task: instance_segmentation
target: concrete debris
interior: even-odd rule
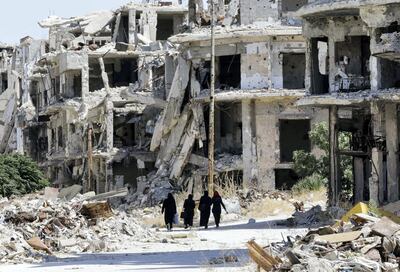
[[[302,237],[288,237],[287,241],[272,243],[263,249],[253,241],[248,244],[250,255],[256,263],[267,271],[399,271],[399,266],[398,261],[399,253],[397,249],[399,245],[400,232],[398,230],[400,226],[384,217],[375,220],[361,224],[357,224],[347,223],[343,226],[339,228],[331,227],[324,227],[310,231],[309,233]],[[376,232],[370,230],[375,229],[386,230],[384,226],[389,224],[393,230],[389,233],[385,232]],[[333,233],[325,234],[328,229]]]
[[[0,220],[0,263],[41,262],[46,254],[72,253],[113,251],[137,241],[146,241],[154,239],[154,234],[149,230],[141,226],[134,216],[123,211],[112,211],[108,202],[86,202],[84,196],[78,194],[71,201],[49,200],[43,195],[36,194],[12,199],[0,205],[0,214],[4,215],[4,219]]]
[[[95,203],[88,203],[83,205],[81,210],[79,212],[83,215],[90,219],[107,218],[112,217],[113,213],[109,204],[110,203],[104,202],[97,202]]]
[[[323,211],[321,206],[317,205],[306,211],[297,211],[293,214],[291,218],[288,219],[288,224],[293,226],[298,225],[308,225],[306,226],[319,225],[333,223],[334,218],[329,211]]]
[[[0,153],[14,153],[26,154],[36,160],[54,186],[60,189],[60,197],[70,201],[76,194],[94,191],[98,195],[128,187],[127,203],[146,206],[156,204],[170,191],[194,192],[202,189],[208,169],[208,102],[210,98],[210,32],[211,6],[200,0],[189,0],[187,6],[179,1],[150,1],[151,3],[131,3],[112,11],[93,12],[87,15],[65,18],[51,16],[38,24],[49,31],[47,39],[37,40],[30,37],[23,38],[17,46],[0,45]],[[296,108],[294,103],[305,94],[304,71],[309,65],[305,56],[307,48],[300,24],[287,24],[294,20],[289,12],[299,8],[306,3],[283,3],[233,0],[228,2],[217,0],[214,9],[216,20],[216,62],[215,167],[216,179],[222,182],[227,178],[246,188],[256,188],[272,191],[292,166],[283,164],[292,161],[292,152],[298,149],[308,149],[311,145],[306,135],[312,122],[327,120],[326,110]],[[123,196],[118,193],[111,201],[118,202]],[[54,201],[54,196],[48,192],[48,199]],[[283,146],[281,150],[281,156],[275,152]]]
[[[238,200],[230,204],[233,212],[246,207],[249,199],[264,196],[278,200],[285,198],[275,192],[276,188],[290,188],[300,179],[294,170],[293,151],[304,150],[320,158],[325,151],[329,162],[329,206],[337,207],[340,200],[358,202],[371,199],[380,205],[385,201],[394,202],[400,199],[399,180],[399,152],[398,105],[400,101],[399,29],[400,7],[396,1],[375,2],[371,0],[349,1],[270,1],[249,0],[213,1],[213,9],[202,0],[189,0],[187,7],[180,1],[151,1],[145,4],[130,3],[114,11],[94,12],[88,15],[65,18],[52,16],[40,22],[40,26],[49,30],[48,38],[41,40],[25,37],[15,46],[0,44],[0,153],[18,153],[33,157],[59,192],[47,190],[45,200],[62,206],[78,197],[80,193],[95,192],[96,196],[85,195],[85,200],[119,202],[123,205],[149,206],[158,204],[170,192],[198,193],[204,189],[208,170],[209,140],[214,138],[216,186],[226,184],[227,180],[244,189]],[[310,209],[301,203],[291,200],[297,210],[290,222],[294,225],[320,224],[331,220],[332,209],[328,212],[317,206]],[[329,147],[322,151],[310,141],[309,130],[320,122],[328,122]],[[17,210],[8,218],[11,225],[37,224],[29,211]],[[340,159],[349,155],[353,162],[350,193],[343,178]],[[90,218],[115,216],[103,203],[85,207]],[[216,18],[215,39],[215,73],[211,72],[210,28],[211,18]],[[343,132],[352,139],[347,150],[342,150],[338,142]],[[82,248],[79,243],[63,241],[64,248]],[[214,121],[209,120],[211,98],[215,101]],[[58,217],[50,231],[58,230],[65,222]],[[396,230],[390,227],[385,233],[378,227],[374,232],[388,234]],[[369,223],[370,218],[359,216],[357,221]],[[104,248],[103,244],[97,242],[88,248]],[[215,83],[215,95],[211,97],[211,81]],[[40,213],[40,218],[50,218],[47,213]],[[360,265],[360,259],[354,259],[354,265]],[[207,129],[210,124],[215,124],[214,130]],[[125,226],[122,232],[132,234]],[[376,252],[370,251],[371,258],[375,258]]]
[[[61,189],[58,195],[58,198],[67,200],[68,201],[72,200],[82,189],[82,186],[78,185],[74,185],[69,187]]]

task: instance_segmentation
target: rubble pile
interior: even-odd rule
[[[126,197],[126,202],[123,206],[130,205],[141,207],[151,207],[160,203],[166,198],[169,193],[174,191],[174,186],[166,176],[158,176],[156,172],[152,172],[146,177],[140,178],[138,179],[136,193],[130,195]]]
[[[264,259],[259,258],[257,263],[268,271],[399,271],[400,245],[400,225],[394,222],[387,217],[380,218],[366,214],[353,214],[349,223],[341,223],[330,226],[326,226],[315,230],[311,230],[303,237],[288,237],[286,242],[273,243],[264,249],[262,253]],[[257,251],[253,241],[249,243],[249,250],[253,260],[257,260],[257,255],[253,252]]]
[[[320,205],[317,205],[306,211],[299,211],[297,210],[287,221],[287,225],[292,226],[301,225],[316,226],[314,225],[328,224],[333,222],[334,218],[334,216],[329,212],[331,211],[324,211]],[[294,204],[299,204],[295,202]]]
[[[66,253],[101,252],[120,250],[134,242],[151,241],[154,237],[153,233],[140,225],[134,216],[124,211],[113,211],[106,201],[88,202],[84,196],[78,195],[69,201],[57,199],[49,200],[43,195],[34,194],[22,197],[9,199],[5,198],[0,199],[0,263],[40,262],[48,253]]]
[[[257,202],[267,198],[277,200],[283,200],[288,201],[290,200],[290,196],[286,193],[281,191],[271,191],[253,190],[250,190],[246,191],[241,191],[239,192],[240,204],[243,209],[247,209],[251,203]]]

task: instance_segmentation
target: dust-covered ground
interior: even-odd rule
[[[132,244],[131,248],[125,250],[110,253],[65,255],[47,258],[45,262],[38,264],[29,264],[7,265],[0,266],[0,271],[4,272],[27,271],[53,272],[66,271],[94,271],[98,272],[113,271],[232,271],[255,271],[255,268],[249,259],[246,246],[247,241],[254,239],[261,244],[277,241],[281,241],[283,237],[306,233],[306,228],[290,228],[277,224],[285,217],[279,216],[275,216],[252,223],[242,221],[222,224],[218,230],[212,226],[207,230],[193,228],[192,230],[176,229],[171,232],[167,232],[163,229],[158,232],[160,243],[142,243]],[[238,260],[228,261],[222,260],[226,256],[235,256]]]
[[[289,236],[304,235],[307,231],[307,226],[287,226],[286,221],[294,211],[293,201],[303,201],[306,209],[316,205],[325,205],[325,192],[315,192],[300,196],[294,196],[277,192],[264,194],[230,197],[224,198],[229,214],[223,213],[222,223],[218,229],[214,227],[212,214],[210,220],[210,228],[206,230],[198,227],[199,215],[196,211],[195,227],[185,230],[181,224],[175,227],[172,232],[167,232],[163,225],[163,218],[159,206],[139,209],[122,205],[114,210],[115,216],[99,222],[94,226],[89,226],[86,221],[69,229],[53,231],[50,238],[54,241],[61,241],[64,247],[55,244],[53,255],[41,254],[39,259],[37,250],[31,253],[24,241],[25,232],[21,228],[37,233],[36,228],[46,226],[40,233],[51,225],[54,220],[48,218],[41,222],[36,221],[16,226],[7,223],[14,228],[9,233],[19,239],[9,242],[7,237],[2,237],[2,245],[7,247],[6,254],[2,259],[5,264],[0,265],[0,272],[29,271],[51,272],[68,271],[93,271],[97,272],[116,271],[255,271],[256,267],[249,258],[246,243],[253,239],[263,246],[285,239]],[[28,212],[49,211],[50,207],[57,212],[62,208],[67,210],[71,217],[70,204],[54,204],[43,209],[40,200],[36,208],[22,209]],[[27,201],[18,198],[11,207],[5,203],[3,209],[12,214],[21,209]],[[99,245],[99,239],[105,241],[105,246],[99,249],[88,243],[92,236]],[[73,212],[76,222],[85,220]],[[63,241],[63,232],[69,235],[69,240]],[[9,248],[12,243],[17,244],[15,252]],[[70,240],[76,241],[75,245],[67,245]],[[178,199],[177,203],[179,211],[182,203]],[[30,203],[35,203],[39,200],[32,199]],[[6,231],[7,226],[3,224],[3,230]]]

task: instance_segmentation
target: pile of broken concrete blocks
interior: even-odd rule
[[[21,197],[17,197],[9,199],[5,198],[0,199],[0,263],[6,263],[41,262],[46,256],[56,254],[76,254],[86,252],[104,252],[127,248],[136,242],[152,241],[154,237],[153,232],[141,226],[135,216],[125,211],[112,210],[107,201],[90,201],[86,199],[96,198],[92,195],[81,195],[77,194],[71,199],[51,198],[38,194],[34,194]]]
[[[272,244],[266,248],[266,252],[271,255],[275,263],[271,266],[271,271],[351,271],[399,271],[400,249],[400,225],[385,217],[380,218],[365,214],[354,214],[349,223],[342,223],[332,226],[328,226],[309,231],[304,237],[288,237],[286,241]]]

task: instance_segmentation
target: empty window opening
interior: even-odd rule
[[[155,67],[152,69],[153,75],[153,81],[152,81],[154,93],[156,97],[163,99],[167,98],[166,97],[165,92],[165,67],[164,65],[159,67]]]
[[[335,91],[340,91],[347,92],[363,90],[370,88],[370,78],[369,61],[371,53],[370,52],[370,38],[367,36],[346,36],[344,42],[335,42],[335,62],[336,66],[335,77],[335,85],[334,87]]]
[[[381,87],[382,89],[393,88],[400,88],[400,63],[386,59],[380,58],[380,60],[379,60],[381,64],[380,68],[381,80]]]
[[[129,41],[129,16],[127,15],[122,15],[118,30],[118,32],[116,42],[128,43]],[[112,29],[114,29],[115,23]]]
[[[39,85],[37,81],[31,81],[30,88],[30,93],[33,105],[37,108],[38,108],[38,95]]]
[[[54,91],[53,96],[58,97],[58,96],[60,93],[60,78],[58,75],[57,77],[51,80],[52,83],[53,93]]]
[[[280,159],[282,163],[289,162],[293,162],[293,152],[299,150],[303,150],[309,152],[311,149],[311,145],[308,133],[309,133],[310,129],[310,120],[280,120]]]
[[[59,126],[57,131],[58,137],[58,147],[62,147],[60,148],[64,147],[63,131],[63,128],[60,126]]]
[[[70,131],[71,133],[75,133],[76,132],[76,128],[75,124],[71,124],[69,125],[70,127]]]
[[[81,97],[82,91],[82,77],[80,69],[75,71],[69,71],[65,73],[65,81],[62,85],[62,89],[63,97],[66,98]]]
[[[305,75],[305,54],[283,53],[283,88],[290,89],[304,89],[305,87],[304,83]]]
[[[129,84],[137,81],[138,77],[138,73],[137,60],[133,58],[119,59],[105,59],[105,68],[109,81],[110,88],[117,87],[129,86]],[[89,88],[91,92],[104,88],[104,84],[101,75],[101,71],[100,66],[97,59],[92,59],[89,64]]]
[[[217,77],[217,81],[216,83],[219,89],[240,88],[241,78],[241,70],[240,65],[241,67],[240,55],[230,55],[228,56],[222,56],[217,59],[219,64],[217,67],[219,71],[216,71]]]
[[[211,62],[209,61],[206,61],[202,62],[200,67],[197,69],[197,73],[196,77],[197,77],[200,83],[202,89],[210,89],[210,81],[211,77],[210,76],[211,66]]]
[[[157,19],[157,27],[156,40],[166,40],[174,34],[174,22],[173,18],[169,17],[162,17],[160,14]]]
[[[142,162],[138,162],[138,160],[133,157],[128,157],[118,162],[114,162],[112,166],[113,168],[113,186],[118,189],[122,184],[122,187],[127,186],[131,190],[136,191],[137,187],[137,177],[144,176],[154,169],[153,163],[149,162]]]
[[[51,147],[52,149],[56,147],[56,133],[55,129],[51,129],[50,134],[51,143]]]
[[[235,103],[226,103],[222,104],[218,104],[216,112],[216,147],[217,153],[229,153],[238,155],[242,154],[242,132],[241,109],[241,104]]]
[[[296,11],[303,6],[309,2],[306,0],[282,0],[281,3],[282,7],[282,11],[283,13],[287,12],[291,12]]]
[[[275,185],[276,189],[281,190],[289,190],[296,184],[299,179],[298,175],[296,174],[294,170],[290,169],[275,169]]]
[[[43,93],[43,99],[44,105],[48,105],[48,90],[44,90]]]
[[[1,90],[0,88],[1,93],[5,91],[6,89],[7,91],[8,85],[8,77],[6,72],[0,74],[1,78]]]
[[[114,146],[119,148],[124,147],[134,146],[135,144],[135,126],[138,121],[136,117],[132,114],[127,114],[129,115],[114,115]]]
[[[107,73],[112,73],[111,82],[111,87],[114,87],[129,86],[129,84],[134,82],[137,81],[138,76],[137,73],[137,63],[136,59],[121,59],[119,60],[115,60],[112,64],[108,66],[109,70],[106,69]],[[112,71],[111,69],[112,66]]]
[[[311,42],[311,94],[324,94],[329,92],[329,78],[328,69],[329,71],[328,62],[329,55],[328,52],[328,38],[312,38],[310,44]]]

